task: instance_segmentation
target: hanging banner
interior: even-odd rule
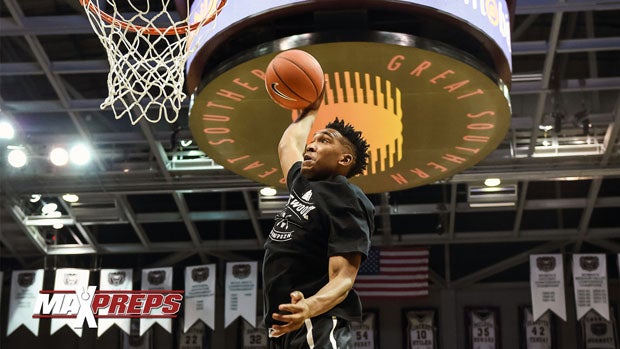
[[[262,316],[258,316],[256,319],[256,328],[246,321],[242,321],[242,332],[243,344],[242,349],[267,349],[268,333],[266,328],[262,324]]]
[[[120,331],[121,341],[121,349],[152,349],[153,347],[152,332],[148,332],[143,335],[139,335],[139,319],[135,318],[131,320],[130,333],[128,334]]]
[[[172,267],[163,268],[143,269],[142,271],[141,286],[141,290],[172,290]],[[161,307],[150,310],[150,315],[156,317],[146,318],[140,318],[140,330],[139,335],[141,336],[155,323],[157,323],[168,332],[171,333],[172,329],[171,317],[165,317]]]
[[[65,312],[62,309],[66,307],[71,309],[77,305],[77,308],[81,307],[77,298],[87,290],[89,281],[90,271],[85,269],[78,269],[66,268],[64,269],[57,269],[55,274],[54,291],[72,291],[76,292],[70,298],[65,297],[61,308],[61,312]],[[71,328],[78,337],[82,337],[82,327],[85,324],[77,322],[80,320],[84,322],[84,318],[80,317],[70,318],[60,318],[56,317],[51,319],[50,331],[50,335],[52,335],[65,325]],[[71,302],[67,303],[69,298]]]
[[[363,318],[362,322],[355,322],[351,323],[351,328],[353,336],[353,348],[366,349],[375,349],[376,327],[375,325],[376,321],[376,313],[372,312],[368,312],[363,314]]]
[[[215,283],[216,275],[216,268],[215,264],[209,264],[196,266],[186,267],[185,272],[185,292],[184,315],[184,323],[183,332],[187,332],[194,323],[199,320],[203,321],[212,331],[215,327],[215,303],[216,287]]]
[[[133,269],[101,269],[100,276],[99,291],[131,291],[133,288]],[[98,338],[112,326],[116,324],[121,330],[130,335],[131,327],[131,318],[110,318],[100,317],[107,315],[111,312],[114,314],[120,311],[117,309],[111,309],[109,306],[98,310],[99,319],[98,320]]]
[[[227,263],[226,268],[225,291],[225,328],[238,317],[241,316],[253,326],[255,326],[256,316],[257,276],[257,262],[239,262]]]
[[[552,342],[551,319],[550,313],[546,312],[535,321],[530,307],[521,307],[522,315],[522,329],[525,335],[521,338],[525,338],[525,349],[552,349]]]
[[[25,270],[15,271],[12,273],[10,294],[7,333],[7,337],[9,335],[22,324],[36,336],[38,336],[39,328],[39,318],[33,318],[33,311],[39,292],[43,288],[44,271],[41,269],[37,270]]]
[[[590,311],[580,320],[581,324],[583,343],[583,348],[588,349],[614,349],[618,348],[618,339],[616,336],[616,324],[614,316],[611,316],[610,320],[606,320],[600,315],[593,311]]]
[[[206,327],[203,322],[196,322],[187,329],[180,333],[179,338],[179,342],[178,349],[201,349],[205,348],[205,339]],[[183,322],[187,324],[187,321]]]
[[[607,320],[609,320],[609,307],[606,266],[606,258],[604,254],[573,254],[573,280],[575,295],[577,315],[577,320],[580,320],[590,309],[594,310]]]
[[[469,322],[468,331],[470,339],[470,344],[469,348],[474,349],[495,349],[499,348],[499,315],[497,310],[488,308],[479,308],[475,309],[470,309],[465,313]]]
[[[406,312],[407,325],[408,349],[437,349],[437,336],[435,324],[435,310],[411,310]]]
[[[530,255],[530,280],[533,315],[534,320],[538,319],[548,310],[552,311],[563,320],[566,321],[566,308],[564,284],[563,260],[561,254],[547,254],[543,255]]]

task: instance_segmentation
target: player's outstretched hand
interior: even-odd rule
[[[296,113],[300,117],[295,120],[299,120],[307,115],[311,113],[316,113],[320,107],[324,99],[325,91],[325,83],[321,92],[319,96],[314,102],[304,109],[303,109]]]

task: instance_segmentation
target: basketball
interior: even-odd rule
[[[273,101],[282,107],[291,110],[304,109],[317,100],[321,94],[324,84],[324,74],[322,68],[317,60],[313,56],[306,52],[301,50],[294,49],[286,51],[280,53],[271,60],[267,67],[265,75],[265,84],[269,95]]]

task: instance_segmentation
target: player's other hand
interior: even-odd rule
[[[278,337],[282,335],[296,330],[302,327],[306,319],[310,318],[310,309],[302,292],[298,291],[294,291],[290,293],[291,301],[289,304],[282,304],[278,307],[281,312],[272,314],[272,319],[285,323],[282,325],[273,325],[269,332],[270,337]]]

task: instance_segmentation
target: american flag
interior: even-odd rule
[[[372,247],[370,251],[368,257],[361,265],[354,287],[359,296],[364,298],[408,297],[416,297],[428,295],[428,269],[429,252],[427,248],[389,249],[380,249]]]

